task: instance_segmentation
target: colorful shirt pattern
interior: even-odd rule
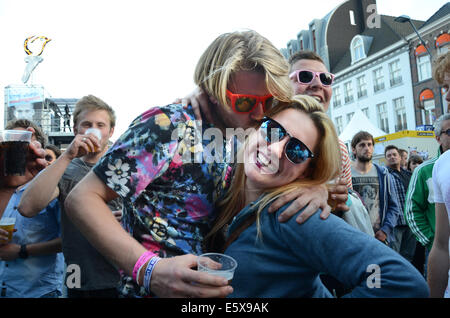
[[[203,237],[209,232],[211,222],[215,217],[213,213],[214,204],[228,185],[232,169],[224,160],[214,160],[215,151],[204,151],[213,143],[217,152],[226,153],[226,144],[223,139],[215,138],[213,142],[203,138],[205,130],[211,126],[194,120],[192,109],[185,110],[181,105],[167,105],[169,106],[151,108],[134,120],[127,131],[122,135],[93,169],[96,174],[109,187],[122,197],[124,206],[122,225],[133,237],[147,248],[162,257],[169,257],[188,253],[201,254]],[[122,293],[126,296],[145,296],[128,276],[123,282]]]

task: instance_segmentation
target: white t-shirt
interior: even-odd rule
[[[439,158],[434,165],[432,174],[434,191],[434,198],[436,203],[444,203],[446,208],[450,226],[450,151],[445,151]],[[450,284],[450,268],[449,270],[449,278],[447,288],[445,292],[445,297],[450,299],[450,292],[449,288]],[[449,237],[449,258],[450,256],[450,235]]]

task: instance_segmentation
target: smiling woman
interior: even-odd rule
[[[425,281],[419,272],[407,261],[394,251],[374,238],[352,227],[333,214],[321,221],[317,212],[299,227],[294,219],[282,224],[277,221],[277,216],[285,210],[286,205],[274,214],[267,213],[268,206],[278,197],[300,187],[306,187],[327,182],[339,175],[340,153],[335,128],[316,99],[303,95],[294,97],[289,103],[279,104],[269,111],[260,128],[250,136],[242,150],[246,153],[244,162],[237,165],[232,183],[226,195],[215,207],[221,212],[212,230],[207,237],[208,247],[213,251],[221,251],[237,260],[238,264],[233,277],[233,297],[333,297],[322,282],[319,275],[324,273],[333,276],[350,289],[349,297],[428,297],[428,291]],[[380,273],[384,276],[377,278],[374,285],[373,278]],[[268,137],[273,132],[278,138]],[[292,141],[297,145],[290,149]]]

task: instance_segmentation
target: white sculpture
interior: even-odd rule
[[[31,36],[26,39],[24,43],[24,49],[27,54],[25,58],[26,65],[24,73],[22,77],[22,81],[25,85],[27,83],[32,73],[39,63],[43,62],[43,58],[41,56],[46,44],[52,40],[44,36],[35,37],[37,36]],[[38,54],[33,53],[34,48],[37,48],[36,52],[39,50]],[[29,44],[33,45],[33,50],[29,48]],[[36,42],[34,41],[39,40]]]

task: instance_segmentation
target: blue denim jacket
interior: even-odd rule
[[[397,225],[397,221],[399,216],[402,211],[398,201],[398,194],[394,184],[395,181],[393,176],[389,173],[386,167],[383,167],[373,163],[377,170],[378,173],[379,187],[380,185],[379,192],[381,227],[380,229],[387,234],[387,239],[389,243],[395,240],[394,236],[392,234],[393,229]]]
[[[17,298],[36,298],[57,291],[61,294],[62,288],[64,265],[64,259],[62,253],[37,256],[30,256],[26,259],[18,258],[12,261],[0,261],[0,297]],[[53,200],[47,207],[34,217],[30,218],[23,217],[18,211],[17,208],[26,186],[21,189],[14,192],[6,208],[2,217],[11,217],[16,218],[15,228],[18,231],[13,234],[12,244],[30,244],[48,241],[60,237],[60,208],[57,199]]]
[[[319,274],[326,273],[336,278],[352,291],[345,297],[428,297],[429,293],[427,284],[423,277],[409,262],[383,243],[351,226],[335,215],[331,215],[325,220],[320,219],[320,209],[300,226],[293,217],[285,223],[280,223],[276,218],[290,204],[287,204],[275,213],[269,214],[266,207],[260,214],[260,221],[262,237],[257,237],[256,222],[242,232],[236,240],[226,249],[225,253],[235,258],[239,262],[231,284],[234,290],[230,297],[332,297],[319,278]],[[249,205],[238,214],[229,227],[228,234],[232,233],[247,217],[256,212],[257,205]]]

